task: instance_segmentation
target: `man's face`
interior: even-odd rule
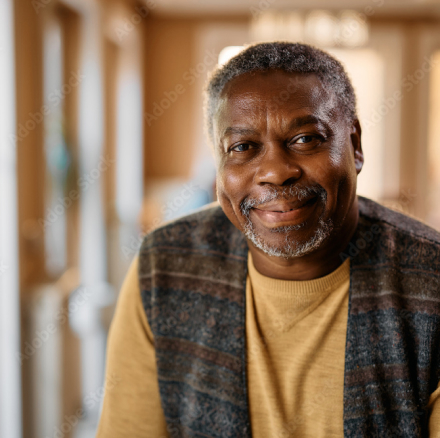
[[[349,123],[339,107],[339,103],[333,92],[325,89],[317,76],[310,74],[295,74],[272,70],[268,72],[247,73],[235,78],[228,83],[222,93],[219,107],[214,120],[215,153],[218,170],[217,191],[219,201],[226,215],[237,228],[241,230],[254,245],[268,255],[289,258],[297,257],[311,253],[344,233],[344,227],[356,193],[356,178],[361,169],[363,161],[360,139],[360,128],[358,123]]]

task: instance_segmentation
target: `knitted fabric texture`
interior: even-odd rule
[[[247,395],[245,325],[245,295],[248,247],[244,235],[232,225],[219,206],[215,205],[170,223],[146,236],[140,249],[139,278],[143,305],[154,336],[156,353],[160,395],[170,437],[210,437],[214,438],[251,437]],[[430,394],[435,390],[440,379],[440,234],[422,223],[359,196],[359,224],[346,250],[340,254],[342,260],[350,256],[350,282],[345,361],[344,390],[344,437],[428,437],[428,413],[426,408]]]

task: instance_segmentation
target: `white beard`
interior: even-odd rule
[[[325,222],[320,218],[318,228],[313,236],[305,242],[301,243],[297,241],[289,240],[288,231],[293,230],[293,227],[281,227],[286,230],[280,230],[276,229],[271,231],[279,233],[283,232],[286,233],[285,238],[283,243],[277,246],[268,244],[257,234],[251,221],[248,221],[244,229],[245,236],[258,248],[270,256],[281,257],[288,259],[300,257],[312,252],[317,249],[330,234],[333,229],[333,225],[331,219]]]
[[[331,233],[333,229],[333,224],[331,218],[325,221],[321,218],[319,219],[318,226],[313,236],[305,242],[300,242],[289,239],[289,232],[303,228],[306,223],[276,228],[272,229],[271,232],[276,233],[284,233],[285,237],[284,242],[276,246],[267,243],[257,232],[250,218],[250,211],[252,207],[269,202],[276,199],[283,198],[291,198],[295,197],[300,200],[310,197],[311,194],[318,194],[325,205],[326,193],[321,187],[305,187],[291,186],[286,188],[280,193],[272,188],[266,194],[257,199],[246,199],[240,207],[242,213],[247,220],[244,229],[245,236],[258,248],[270,256],[281,257],[288,259],[300,257],[312,252],[319,248],[322,243]]]

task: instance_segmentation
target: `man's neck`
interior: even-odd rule
[[[324,241],[322,247],[314,252],[298,258],[286,259],[279,257],[270,256],[254,246],[251,242],[248,242],[255,268],[263,275],[273,278],[285,280],[304,281],[322,277],[329,274],[339,267],[343,261],[340,255],[347,246],[357,227],[359,216],[358,205],[358,201],[356,196],[349,214],[336,235],[330,237],[328,241]]]

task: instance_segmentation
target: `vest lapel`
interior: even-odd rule
[[[407,251],[415,239],[378,217],[372,219],[372,208],[380,215],[385,209],[370,201],[359,197],[360,207],[360,218],[357,230],[345,252],[351,256],[350,267],[350,291],[345,359],[344,402],[344,437],[385,436],[413,437],[428,436],[427,425],[428,416],[425,409],[430,393],[437,387],[429,384],[433,361],[432,348],[421,343],[423,339],[429,339],[434,333],[438,338],[438,315],[432,306],[433,302],[419,296],[436,289],[435,283],[438,279],[432,278],[423,283],[417,280],[426,268],[420,265],[420,259],[408,260]]]
[[[143,246],[141,254],[140,280],[143,300],[154,336],[161,398],[170,436],[223,438],[230,437],[250,437],[250,429],[246,386],[245,353],[245,288],[247,272],[247,245],[243,236],[228,220],[219,207],[180,220],[171,227],[156,231]]]

